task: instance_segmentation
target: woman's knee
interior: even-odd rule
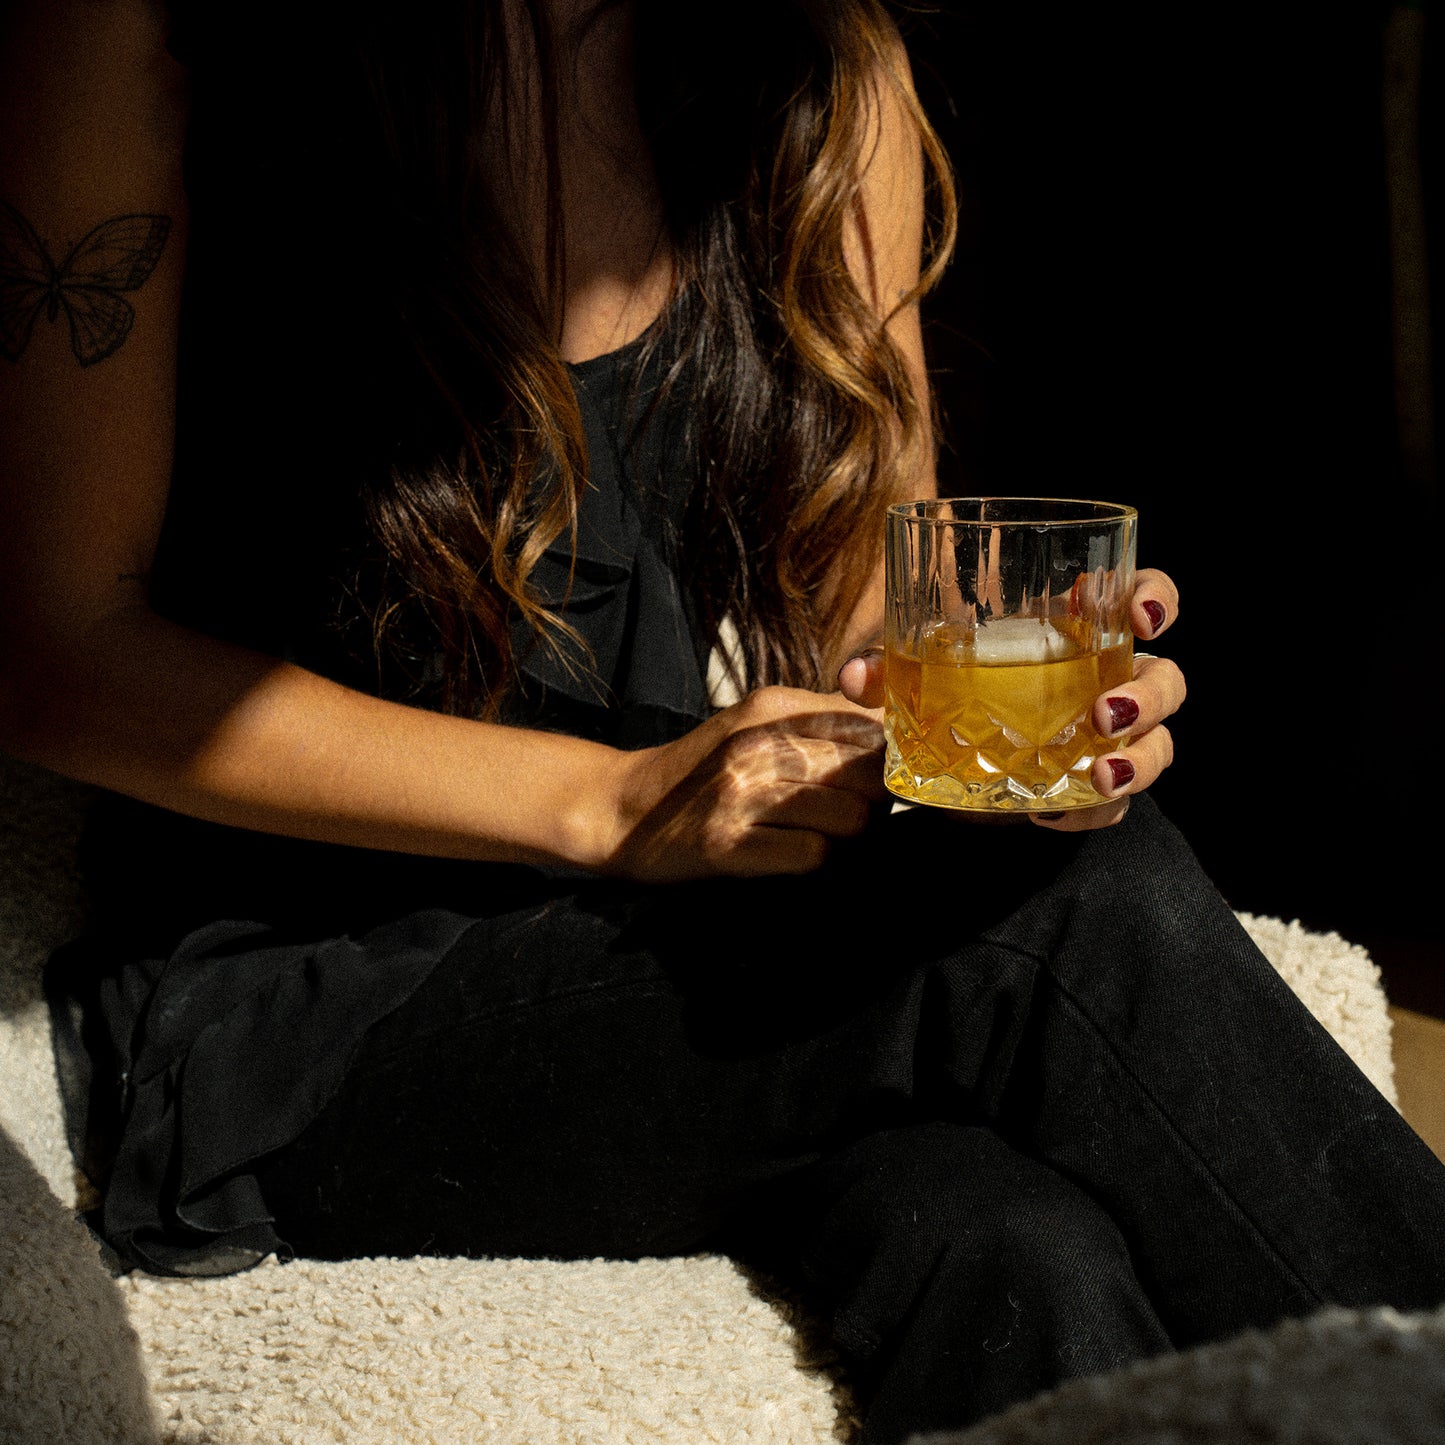
[[[860,1142],[822,1168],[823,1207],[813,1257],[821,1263],[826,1255],[833,1268],[858,1272],[892,1270],[919,1277],[937,1270],[945,1257],[980,1280],[993,1276],[1012,1287],[1034,1280],[1040,1287],[1066,1290],[1088,1280],[1133,1275],[1128,1248],[1113,1219],[1096,1200],[1045,1165],[1018,1153],[988,1129],[939,1121],[891,1131]]]
[[[930,1319],[935,1330],[987,1351],[1027,1337],[1069,1374],[1069,1356],[1107,1361],[1169,1346],[1136,1275],[1128,1245],[1113,1219],[1096,1200],[1044,1165],[1018,1154],[987,1130],[938,1123],[897,1131],[854,1150],[846,1184],[832,1197],[804,1266],[830,1297],[839,1341],[858,1355],[868,1356],[913,1320]]]

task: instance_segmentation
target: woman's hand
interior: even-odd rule
[[[638,880],[663,882],[710,876],[803,873],[821,866],[832,840],[854,836],[866,827],[872,803],[884,799],[881,716],[842,697],[782,687],[758,689],[673,743],[625,755],[619,807],[625,833],[605,871]]]
[[[1133,681],[1095,700],[1092,719],[1099,732],[1117,743],[1114,750],[1095,759],[1091,775],[1095,788],[1109,803],[1096,807],[1069,810],[1057,816],[1030,814],[1036,825],[1059,831],[1080,831],[1117,823],[1127,811],[1129,797],[1150,787],[1174,759],[1173,739],[1164,721],[1180,708],[1187,694],[1183,674],[1172,660],[1136,652]],[[1131,625],[1136,636],[1148,642],[1157,639],[1177,619],[1178,590],[1167,574],[1151,568],[1138,571],[1131,609]]]
[[[1124,817],[1130,796],[1148,788],[1173,761],[1173,741],[1165,720],[1178,710],[1187,695],[1182,671],[1172,661],[1140,652],[1136,655],[1133,681],[1095,700],[1094,724],[1105,737],[1116,741],[1116,748],[1094,760],[1092,776],[1096,789],[1108,802],[1096,807],[1070,809],[1058,815],[1028,814],[1036,825],[1059,831],[1080,831],[1112,824]],[[1171,579],[1161,571],[1144,568],[1137,573],[1130,620],[1136,636],[1150,642],[1162,635],[1178,616],[1178,591]],[[881,707],[883,700],[883,648],[872,644],[850,658],[839,671],[838,682],[843,695],[863,707]]]

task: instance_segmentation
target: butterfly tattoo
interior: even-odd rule
[[[134,322],[134,310],[121,294],[138,290],[153,272],[166,242],[171,222],[165,215],[129,214],[104,221],[82,237],[57,265],[25,217],[5,202],[0,200],[0,354],[12,361],[19,360],[41,311],[52,324],[64,310],[69,326],[72,351],[82,367],[92,365],[114,354],[124,342]]]

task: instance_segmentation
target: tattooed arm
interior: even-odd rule
[[[763,690],[667,747],[626,754],[579,739],[440,716],[349,691],[304,670],[175,626],[149,609],[145,581],[166,505],[173,443],[177,327],[188,221],[179,165],[186,113],[185,75],[166,53],[159,0],[0,0],[0,249],[0,317],[0,747],[69,775],[199,817],[297,836],[463,858],[558,861],[645,878],[801,870],[818,864],[830,838],[862,827],[867,797],[880,790],[877,720],[844,701],[779,687]]]
[[[192,814],[275,831],[456,856],[563,859],[596,865],[612,844],[599,816],[565,800],[593,797],[581,775],[605,778],[612,751],[567,738],[501,737],[501,730],[400,707],[347,691],[314,675],[174,626],[147,607],[145,580],[165,509],[172,456],[177,324],[187,232],[179,162],[186,116],[186,74],[166,53],[163,8],[146,0],[22,0],[0,9],[0,378],[0,747],[63,772]],[[529,807],[501,782],[521,768],[544,794],[555,778],[556,796]],[[520,742],[528,748],[525,764],[508,754]]]

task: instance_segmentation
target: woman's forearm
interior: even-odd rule
[[[137,605],[95,622],[60,645],[9,650],[0,663],[0,747],[72,777],[208,820],[306,838],[447,857],[604,866],[618,844],[618,781],[624,754],[578,738],[468,721],[373,698],[286,663],[193,633]]]

